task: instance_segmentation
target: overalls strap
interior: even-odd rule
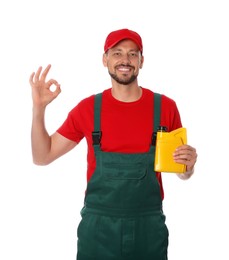
[[[152,144],[154,147],[156,142],[156,138],[157,130],[158,126],[160,126],[161,108],[161,95],[157,93],[154,93],[154,114],[153,131],[152,140]]]
[[[102,97],[102,93],[99,93],[95,95],[94,108],[94,131],[92,133],[93,145],[95,150],[100,150],[100,145],[102,133],[101,128],[100,118],[101,114]]]
[[[154,124],[153,126],[154,132],[157,132],[157,128],[160,124],[160,120],[161,108],[161,95],[157,93],[154,93]]]

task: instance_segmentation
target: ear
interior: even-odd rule
[[[107,55],[108,54],[104,53],[102,59],[104,67],[107,67]]]
[[[140,65],[139,64],[140,70],[143,66],[144,60],[144,56],[141,56]]]

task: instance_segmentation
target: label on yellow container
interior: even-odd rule
[[[187,144],[187,133],[186,128],[182,127],[170,132],[157,132],[156,144],[155,159],[154,170],[157,172],[165,172],[180,173],[184,173],[186,170],[186,165],[182,164],[176,163],[173,158],[173,154],[177,147],[182,145]]]

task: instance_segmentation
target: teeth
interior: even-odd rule
[[[123,68],[119,68],[120,71],[129,71],[131,69]]]

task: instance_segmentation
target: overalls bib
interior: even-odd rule
[[[81,212],[82,218],[77,230],[78,238],[78,245],[77,260],[167,260],[168,234],[168,230],[165,224],[165,217],[162,210],[162,202],[159,184],[154,171],[154,162],[155,146],[151,145],[150,150],[146,153],[141,153],[127,154],[101,151],[100,146],[101,133],[100,128],[100,116],[102,93],[95,95],[94,128],[93,137],[96,160],[96,168],[94,173],[88,183],[87,188],[84,207]],[[154,132],[160,123],[160,94],[154,94]]]

